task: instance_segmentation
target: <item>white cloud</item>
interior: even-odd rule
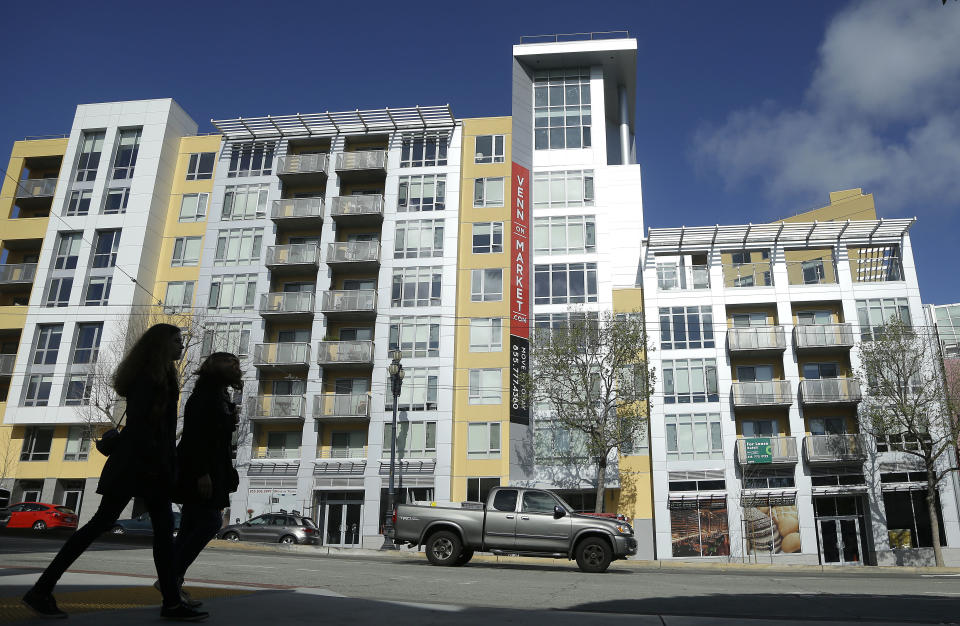
[[[960,10],[934,2],[906,2],[896,1],[856,3],[835,16],[827,28],[819,52],[819,60],[803,102],[793,108],[780,108],[772,101],[731,113],[722,125],[703,128],[694,137],[694,151],[699,164],[718,172],[730,188],[755,183],[778,205],[826,198],[827,192],[856,186],[876,194],[885,214],[915,215],[957,204],[960,193],[960,54],[956,53],[960,27]]]

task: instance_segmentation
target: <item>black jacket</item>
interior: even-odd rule
[[[223,509],[229,505],[229,494],[236,490],[239,480],[231,456],[231,442],[233,432],[236,428],[236,406],[231,400],[226,388],[199,381],[185,405],[183,433],[177,448],[178,480],[174,500],[183,503],[196,503]],[[203,500],[198,493],[197,480],[205,474],[210,476],[213,488],[211,499]]]

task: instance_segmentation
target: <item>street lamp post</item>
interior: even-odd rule
[[[385,523],[384,540],[381,550],[398,550],[393,541],[394,534],[393,521],[393,513],[395,505],[395,467],[398,400],[400,395],[404,372],[400,361],[403,353],[399,350],[391,351],[392,361],[388,367],[392,389],[393,401],[389,475],[388,498]]]

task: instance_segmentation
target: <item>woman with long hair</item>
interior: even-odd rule
[[[52,591],[64,572],[91,544],[98,536],[112,527],[130,500],[136,496],[143,498],[153,526],[153,554],[163,600],[161,614],[164,618],[185,621],[200,621],[209,615],[183,605],[178,594],[173,567],[173,531],[172,496],[175,480],[177,410],[179,395],[177,372],[174,363],[182,357],[183,345],[180,329],[170,324],[156,324],[148,329],[132,347],[117,368],[112,381],[116,392],[126,399],[126,425],[121,431],[103,469],[97,489],[102,498],[94,517],[69,538],[35,584],[23,597],[24,604],[43,617],[66,618],[66,614],[57,607]]]

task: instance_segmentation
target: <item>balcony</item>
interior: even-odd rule
[[[262,370],[270,370],[280,372],[295,372],[309,369],[310,351],[310,345],[306,343],[290,343],[277,343],[257,344],[254,348],[254,365]]]
[[[728,329],[727,334],[728,349],[731,353],[744,354],[758,354],[770,352],[783,352],[786,348],[785,332],[783,326],[761,326],[759,327],[733,327]]]
[[[383,196],[378,194],[364,195],[337,196],[332,199],[330,215],[339,225],[353,226],[372,225],[381,223],[383,219]]]
[[[658,263],[656,267],[658,280],[658,290],[663,291],[692,290],[709,289],[710,285],[709,276],[709,267],[705,265],[679,265],[675,263]]]
[[[311,320],[314,314],[315,294],[308,292],[282,292],[261,294],[259,310],[260,314],[263,318],[278,321],[285,321],[294,322]]]
[[[329,156],[325,153],[305,153],[301,154],[292,154],[278,159],[277,176],[286,184],[293,182],[307,184],[322,184],[327,178],[327,169],[329,162]]]
[[[852,324],[823,324],[821,325],[799,325],[794,328],[794,341],[797,351],[826,351],[838,349],[848,349],[854,347],[855,339]]]
[[[792,404],[793,398],[789,381],[751,381],[747,382],[734,382],[732,386],[733,403],[736,408],[746,408],[787,407]]]
[[[315,396],[314,403],[314,419],[369,419],[371,398],[369,393],[357,394],[324,393]]]
[[[317,450],[317,459],[367,459],[367,446],[350,447],[334,446],[320,446]]]
[[[29,293],[31,289],[36,276],[37,263],[28,263],[26,264],[4,264],[0,265],[0,293]]]
[[[16,354],[0,354],[0,378],[8,378],[12,376],[16,358]]]
[[[271,220],[279,227],[295,229],[317,228],[321,226],[323,220],[324,202],[322,197],[308,197],[304,198],[287,198],[273,201],[271,212]]]
[[[855,405],[861,401],[861,392],[858,380],[854,378],[825,378],[823,379],[809,379],[800,381],[800,400],[803,405]]]
[[[247,416],[250,420],[257,421],[303,421],[306,401],[304,396],[286,395],[261,395],[248,398]]]
[[[386,176],[387,160],[387,150],[365,150],[363,151],[345,152],[337,154],[335,166],[336,171],[342,181],[355,182],[362,182],[382,179]]]
[[[380,267],[380,243],[376,241],[358,241],[356,242],[334,242],[328,244],[326,261],[328,265],[335,265],[340,269],[348,269],[360,271],[374,271]]]
[[[809,435],[804,438],[804,454],[808,463],[813,464],[828,464],[861,463],[867,459],[867,442],[862,434],[826,434],[824,435]]]
[[[318,345],[318,364],[322,366],[367,366],[372,365],[374,344],[372,341],[321,341]]]
[[[376,315],[376,290],[331,290],[323,292],[321,300],[321,310],[330,319],[373,319]]]
[[[267,248],[266,265],[274,274],[286,274],[316,272],[319,265],[319,246],[312,243],[308,244],[296,244],[272,246]]]
[[[40,209],[49,209],[57,186],[57,178],[43,178],[41,179],[25,179],[19,180],[15,191],[16,203],[22,211],[32,211]]]
[[[751,262],[726,265],[722,267],[725,288],[766,287],[773,286],[771,267],[770,261],[753,263]]]
[[[262,448],[255,448],[251,457],[259,460],[270,459],[300,459],[300,448]],[[296,471],[291,473],[284,473],[280,475],[296,475]],[[290,468],[284,468],[286,471]]]
[[[781,465],[792,465],[798,462],[797,446],[795,437],[789,437],[774,436],[768,437],[737,438],[736,456],[738,463],[742,466]]]

